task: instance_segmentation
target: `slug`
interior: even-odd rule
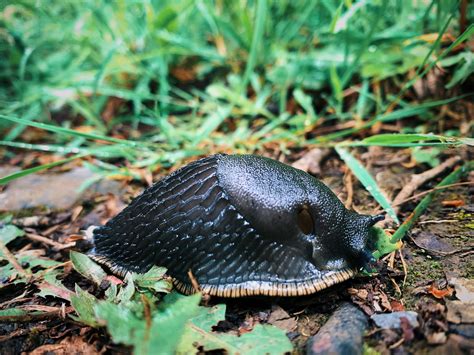
[[[230,155],[218,154],[195,161],[169,175],[146,190],[106,224],[93,230],[94,247],[89,253],[94,260],[109,267],[111,271],[122,275],[129,271],[144,273],[154,265],[165,266],[176,287],[183,293],[196,292],[189,279],[191,273],[203,293],[223,297],[239,297],[256,295],[279,296],[296,296],[310,294],[351,278],[360,269],[373,260],[370,237],[370,226],[384,219],[383,215],[363,215],[347,210],[331,190],[321,182],[307,173],[271,159],[253,155]]]

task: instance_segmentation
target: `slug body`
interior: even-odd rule
[[[361,215],[346,209],[330,189],[311,175],[271,159],[250,155],[215,155],[194,162],[178,170],[147,189],[127,207],[104,226],[93,230],[95,248],[89,254],[98,262],[108,265],[112,271],[122,274],[128,271],[145,272],[154,265],[165,266],[180,291],[187,293],[193,292],[188,272],[190,271],[203,291],[209,294],[226,297],[257,295],[292,296],[310,294],[352,277],[356,271],[371,261],[369,228],[384,217]]]

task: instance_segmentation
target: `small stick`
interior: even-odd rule
[[[193,274],[190,268],[188,271],[188,276],[192,285],[196,292],[200,292],[201,290],[199,284]]]
[[[55,249],[60,250],[71,247],[75,246],[75,242],[64,244],[59,243],[43,236],[31,233],[26,233],[26,236],[30,239],[34,241],[40,242],[44,244],[52,246]]]
[[[347,173],[344,178],[344,181],[347,192],[347,197],[345,203],[345,207],[348,209],[350,209],[352,205],[353,201],[353,181],[352,176],[353,178],[352,172],[348,169]]]
[[[458,155],[447,160],[441,164],[433,168],[422,173],[413,175],[410,182],[405,185],[393,201],[392,205],[395,212],[398,214],[403,200],[404,201],[408,198],[422,185],[428,181],[432,179],[441,173],[446,169],[451,167],[460,161],[461,159]]]
[[[19,315],[0,316],[0,323],[21,323],[38,321],[45,320],[56,319],[64,313],[69,314],[75,309],[72,307],[67,307],[64,312],[61,307],[57,307],[57,310],[41,313],[32,313]]]
[[[8,261],[18,272],[18,273],[29,280],[30,279],[32,275],[31,274],[28,270],[23,269],[23,268],[18,262],[16,258],[10,251],[2,241],[0,241],[0,250]]]
[[[426,209],[433,199],[436,194],[436,191],[433,191],[423,198],[416,207],[413,211],[405,220],[391,237],[391,242],[395,243],[403,238],[407,232]],[[468,173],[474,169],[474,162],[467,162],[462,166],[456,169],[443,179],[437,186],[438,187],[444,186],[455,183],[458,180],[464,175]]]
[[[403,269],[404,273],[403,284],[401,285],[405,286],[408,274],[408,267],[404,258],[403,253],[402,255],[402,250],[403,246],[398,250],[399,254]]]
[[[399,206],[405,203],[406,202],[413,200],[435,191],[458,186],[469,185],[473,185],[474,183],[469,181],[467,182],[463,182],[450,184],[448,185],[438,186],[434,188],[430,189],[414,195],[402,201],[400,201],[397,205],[393,204],[392,207]]]

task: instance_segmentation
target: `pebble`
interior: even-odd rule
[[[396,312],[380,314],[375,314],[370,317],[375,323],[379,327],[385,329],[400,329],[401,325],[400,318],[406,318],[412,327],[415,328],[419,326],[418,319],[417,321],[418,314],[413,311],[399,311],[401,312]]]

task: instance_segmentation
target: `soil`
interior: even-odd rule
[[[361,276],[330,288],[312,296],[293,298],[210,299],[209,304],[226,302],[227,306],[227,320],[219,324],[216,330],[225,331],[238,331],[242,329],[251,329],[254,324],[268,322],[276,311],[287,315],[274,324],[283,328],[294,345],[296,353],[304,353],[307,340],[317,332],[336,308],[344,301],[354,302],[369,316],[375,313],[410,310],[418,313],[421,326],[415,330],[408,327],[392,330],[380,330],[371,321],[365,339],[365,353],[379,353],[462,353],[467,352],[474,336],[474,324],[455,324],[447,320],[449,302],[456,299],[454,289],[450,284],[453,279],[474,279],[474,229],[473,218],[474,210],[472,185],[463,185],[444,190],[438,194],[426,212],[405,239],[402,249],[378,262],[376,274]],[[103,329],[94,329],[75,322],[68,318],[55,317],[47,320],[18,323],[0,323],[0,354],[15,354],[32,351],[42,346],[37,353],[68,353],[73,347],[89,352],[130,353],[130,348],[112,344],[109,337]],[[143,187],[137,186],[120,190],[127,193],[122,196],[96,194],[78,202],[68,212],[68,219],[64,222],[28,227],[30,232],[48,236],[59,243],[64,243],[71,234],[75,234],[92,224],[103,223],[121,209]],[[425,167],[406,168],[397,163],[392,166],[377,165],[377,159],[372,157],[372,172],[384,182],[384,190],[393,195],[410,175]],[[44,305],[60,306],[61,302],[51,296],[45,299],[32,296],[35,285],[7,284],[0,288],[0,308],[4,309],[15,305],[22,296],[31,298],[28,303],[40,302]],[[343,178],[345,170],[341,161],[332,156],[325,160],[321,179],[334,190],[341,200],[345,201],[347,197]],[[374,213],[379,209],[366,190],[354,181],[353,208],[359,212]],[[9,244],[10,250],[16,251],[27,246],[44,249],[46,257],[59,261],[68,261],[68,250],[56,251],[40,242],[23,241]],[[75,283],[80,283],[83,288],[98,292],[78,274],[69,270],[64,283],[72,291]],[[52,222],[62,212],[42,209],[28,210],[27,215],[48,217]],[[402,221],[416,205],[414,201],[404,204],[402,211]],[[385,161],[389,161],[394,153],[390,150],[383,152]],[[423,190],[433,188],[438,179],[423,186]],[[15,211],[14,216],[25,217],[25,211]]]

